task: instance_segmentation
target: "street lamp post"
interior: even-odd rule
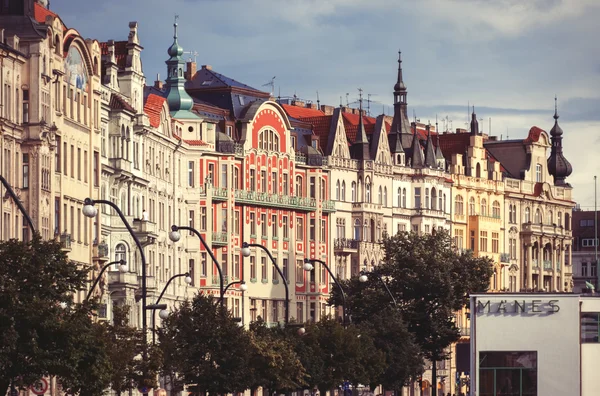
[[[108,263],[104,266],[96,278],[93,284],[89,290],[85,300],[88,301],[92,294],[94,289],[98,283],[104,272],[112,265],[119,264],[119,271],[123,273],[127,271],[128,267],[125,260],[119,260]]]
[[[303,263],[305,263],[303,267],[306,272],[311,271],[315,268],[313,263],[318,263],[322,265],[328,272],[332,279],[339,289],[341,293],[342,300],[343,316],[342,318],[343,322],[343,326],[345,327],[347,326],[346,303],[346,296],[345,292],[343,288],[334,275],[327,264],[323,261],[318,259],[311,259],[305,258]]]
[[[26,220],[32,232],[32,236],[35,235],[36,231],[31,218],[15,193],[11,186],[5,178],[0,174],[0,181],[6,189],[8,193],[11,197]]]
[[[185,277],[185,283],[189,285],[193,282],[189,272],[182,274],[178,274],[174,275],[168,280],[160,294],[153,307],[158,306],[162,298],[171,282],[175,279],[179,277]],[[152,324],[153,342],[153,346],[155,343],[156,334],[155,325],[155,315],[156,309],[152,309]],[[162,319],[166,319],[168,316],[168,311],[161,309],[159,315]]]
[[[248,290],[248,287],[245,281],[242,280],[238,281],[231,282],[225,287],[224,292],[225,293],[226,293],[228,289],[232,286],[236,284],[240,284],[240,290],[245,292],[246,291]],[[220,303],[222,304],[224,299],[224,296],[221,296],[219,302]]]
[[[224,279],[221,266],[214,254],[212,250],[208,245],[205,240],[200,233],[200,232],[193,228],[188,226],[182,226],[172,225],[169,235],[170,240],[174,242],[178,242],[181,238],[180,230],[187,230],[192,232],[199,238],[201,243],[210,256],[213,262],[217,268],[219,274],[220,284],[219,282],[220,290],[220,294],[221,304],[223,304],[224,290]]]
[[[289,322],[289,289],[287,280],[282,271],[276,262],[274,258],[268,249],[264,246],[260,244],[251,243],[243,242],[242,247],[242,255],[245,257],[250,257],[251,253],[250,247],[257,247],[265,251],[269,258],[281,277],[283,281],[285,288],[285,325],[287,326]]]
[[[94,204],[104,204],[110,206],[118,214],[134,241],[140,253],[141,261],[141,282],[142,320],[142,332],[146,342],[147,327],[147,321],[146,312],[147,308],[146,303],[147,294],[146,277],[147,270],[146,265],[146,260],[142,244],[124,215],[118,206],[112,202],[107,200],[93,200],[87,197],[84,201],[83,214],[89,218],[93,218],[97,215],[98,211]],[[144,347],[142,353],[142,357],[144,361],[147,361],[147,347],[144,341]],[[147,396],[149,392],[144,392],[143,395]]]
[[[378,278],[383,285],[386,291],[392,300],[394,306],[397,306],[397,302],[394,296],[391,292],[387,284],[383,279],[379,273],[375,272],[373,272],[361,271],[361,274],[359,278],[359,281],[364,283],[368,281],[368,275],[372,275]]]

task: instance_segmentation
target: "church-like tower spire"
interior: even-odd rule
[[[401,53],[399,50],[398,55],[398,70],[397,81],[394,87],[394,114],[390,134],[388,135],[391,153],[399,153],[403,152],[402,139],[402,134],[407,135],[411,133],[410,126],[407,115],[407,89],[404,83],[403,77]]]
[[[359,89],[359,93],[360,97],[359,101],[360,105],[359,116],[359,122],[358,129],[356,135],[355,141],[351,147],[352,151],[352,158],[360,160],[370,160],[370,155],[369,142],[366,133],[363,120],[362,99],[362,89]]]
[[[169,58],[166,62],[168,70],[168,78],[166,79],[167,101],[171,116],[175,118],[189,119],[198,117],[191,111],[193,107],[193,100],[185,89],[184,67],[185,63],[182,57],[183,49],[178,42],[177,22],[178,16],[175,16],[174,31],[174,42],[168,50]]]
[[[567,184],[565,180],[572,172],[572,167],[568,160],[563,155],[562,141],[563,129],[558,125],[557,100],[555,96],[555,111],[554,118],[555,122],[553,127],[550,132],[551,139],[552,143],[551,154],[547,162],[549,172],[554,178],[555,185],[563,185]]]

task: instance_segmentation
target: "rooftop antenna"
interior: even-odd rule
[[[349,106],[349,93],[346,93],[346,104],[348,108]]]
[[[270,86],[271,88],[270,95],[272,96],[274,93],[274,81],[276,77],[277,76],[273,76],[270,81],[262,85],[263,87],[266,86]]]
[[[343,107],[342,96],[340,96],[340,108]]]
[[[362,92],[363,92],[362,88],[358,88],[359,94],[359,108],[362,115],[362,105],[363,99]]]
[[[367,113],[370,117],[370,112],[371,96],[375,96],[378,94],[369,94],[371,93],[367,94]]]
[[[317,101],[318,109],[320,109],[320,102],[319,95],[318,91],[316,91],[317,97]]]
[[[176,40],[178,35],[177,34],[177,30],[179,15],[175,14],[174,17],[174,39]]]
[[[436,113],[436,120],[435,125],[436,133],[439,133],[438,128],[438,116]]]
[[[279,93],[278,94],[278,101],[281,101],[281,88],[279,85],[278,89]]]
[[[193,61],[195,64],[197,60],[197,56],[200,54],[196,51],[185,51],[182,53],[192,55],[188,58],[188,59],[191,63],[192,59],[191,56],[193,56]]]

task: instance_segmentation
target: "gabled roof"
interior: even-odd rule
[[[324,153],[327,154],[325,152],[327,148],[329,132],[330,132],[330,128],[333,117],[332,115],[325,115],[327,116],[322,116],[303,118],[301,121],[312,125],[313,131],[315,135],[319,137],[319,146]]]
[[[40,24],[45,24],[47,16],[48,17],[49,16],[60,19],[60,17],[55,13],[46,8],[40,4],[36,2],[34,4],[34,20]],[[67,31],[67,28],[64,23],[63,24],[61,19],[61,22],[63,26],[63,31]]]
[[[222,88],[235,88],[253,91],[255,91],[264,95],[271,96],[269,94],[235,80],[217,72],[208,67],[203,67],[191,78],[193,79],[186,82],[186,89],[191,91],[196,90],[206,90]]]
[[[545,131],[540,128],[536,126],[533,126],[529,131],[528,137],[524,140],[525,143],[538,142],[541,135]]]
[[[149,118],[150,125],[153,127],[159,127],[161,120],[161,114],[166,98],[165,98],[154,93],[150,93],[145,99],[144,112]]]
[[[359,122],[360,116],[357,114],[346,113],[342,113],[343,120],[346,133],[348,140],[352,143],[356,140],[356,136],[359,128]],[[363,122],[365,129],[366,135],[373,135],[374,129],[376,123],[376,119],[372,117],[363,116]],[[387,121],[385,124],[386,132],[389,133],[391,126]]]
[[[290,117],[299,119],[311,117],[316,117],[323,116],[326,114],[320,110],[297,106],[285,104],[281,104],[281,105],[288,115]]]
[[[136,110],[122,97],[112,92],[110,100],[109,105],[111,109],[124,110],[129,111],[136,114]]]
[[[116,63],[120,69],[125,69],[128,52],[127,45],[129,41],[115,41],[114,43],[115,51],[115,55]],[[101,53],[102,57],[107,57],[104,61],[108,61],[109,52],[108,51],[109,46],[107,42],[100,42]]]

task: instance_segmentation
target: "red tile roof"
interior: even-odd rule
[[[120,96],[113,93],[112,92],[109,104],[110,108],[115,109],[120,109],[129,111],[135,113],[136,111],[125,99]]]
[[[445,158],[450,161],[453,154],[459,154],[464,155],[470,143],[470,134],[466,133],[452,133],[448,134],[440,134],[439,137],[440,147]]]
[[[283,109],[285,110],[289,117],[300,119],[304,118],[313,117],[323,116],[326,114],[320,110],[303,107],[295,106],[294,105],[282,104]]]
[[[36,2],[34,8],[34,17],[37,22],[41,24],[44,24],[46,20],[47,16],[58,17],[58,15],[56,14],[44,7],[40,4]]]
[[[115,53],[115,57],[117,65],[120,69],[124,69],[126,66],[126,62],[128,51],[126,46],[128,42],[126,41],[114,41]],[[102,56],[109,56],[108,49],[109,47],[107,42],[101,42],[100,44]]]
[[[146,100],[144,107],[144,112],[148,115],[151,126],[156,128],[160,125],[161,119],[160,115],[162,111],[163,105],[166,100],[165,98],[155,94],[149,94]]]
[[[327,149],[328,139],[330,128],[331,123],[333,118],[330,114],[326,116],[321,116],[305,118],[302,119],[302,122],[306,123],[311,124],[314,134],[319,137],[319,146],[324,153]]]
[[[538,142],[541,134],[541,133],[545,131],[536,126],[533,126],[530,130],[528,136],[525,140],[525,143]]]
[[[346,113],[342,113],[342,117],[343,119],[347,137],[350,143],[354,143],[358,129],[360,116],[356,114]],[[363,116],[363,122],[365,129],[366,134],[369,135],[373,134],[374,129],[376,121],[376,119],[371,117]]]

